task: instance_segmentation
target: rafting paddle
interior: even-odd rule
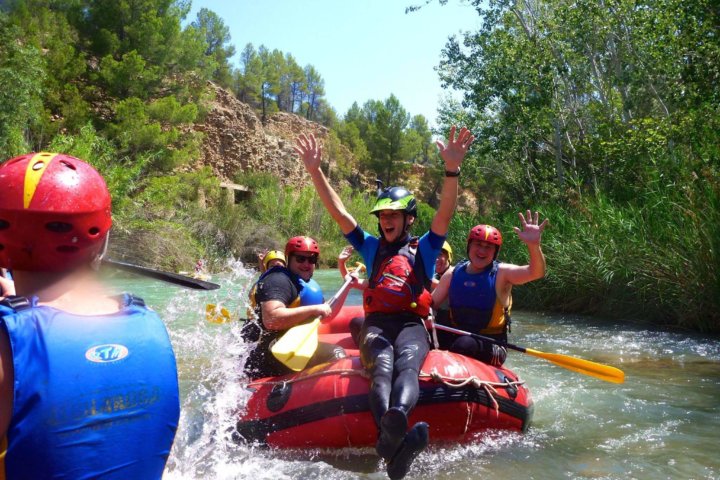
[[[178,274],[158,270],[150,268],[113,260],[107,259],[103,259],[102,264],[118,269],[155,279],[160,280],[187,288],[205,290],[214,290],[220,288],[220,285],[213,283]]]
[[[321,318],[318,317],[310,322],[297,325],[289,329],[271,348],[272,354],[282,363],[293,371],[298,371],[303,370],[318,347],[318,333],[317,333]],[[337,301],[345,292],[349,287],[353,280],[353,274],[362,271],[366,268],[363,264],[357,267],[352,274],[348,274],[344,283],[337,292],[327,303],[333,309]]]
[[[562,354],[547,353],[502,342],[489,337],[484,336],[438,324],[434,324],[435,329],[446,331],[454,334],[471,336],[478,339],[492,343],[533,356],[544,359],[564,368],[583,374],[595,377],[608,382],[615,383],[624,383],[624,372],[617,368]]]

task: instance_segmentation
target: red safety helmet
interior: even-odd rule
[[[295,253],[302,252],[315,254],[319,256],[320,254],[320,250],[317,241],[307,236],[296,236],[288,240],[285,249],[285,257],[289,259],[291,253]]]
[[[470,230],[467,239],[467,249],[469,253],[470,242],[476,240],[488,242],[497,246],[495,254],[495,258],[496,258],[502,244],[502,235],[498,229],[490,225],[477,225]]]
[[[102,250],[107,233],[111,226],[111,198],[105,182],[100,174],[92,167],[83,161],[65,154],[41,152],[28,154],[11,159],[0,165],[0,267],[26,271],[63,271],[93,260]]]

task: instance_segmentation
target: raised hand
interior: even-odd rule
[[[522,242],[528,245],[539,245],[541,240],[541,235],[549,221],[546,217],[541,224],[539,221],[539,214],[536,210],[534,217],[528,208],[524,217],[522,212],[518,213],[521,223],[522,229],[516,227],[512,227]]]
[[[294,146],[294,150],[299,154],[305,165],[307,170],[310,171],[316,170],[320,168],[322,153],[322,146],[319,145],[313,133],[308,135],[302,134],[295,139],[296,146]]]
[[[351,246],[347,246],[343,248],[338,257],[338,261],[343,263],[343,265],[352,254],[354,250],[355,249]]]
[[[436,144],[445,163],[445,169],[448,171],[456,171],[462,163],[467,151],[475,138],[466,127],[462,127],[458,133],[457,138],[455,136],[457,126],[453,125],[450,130],[447,146],[441,141],[437,141]]]

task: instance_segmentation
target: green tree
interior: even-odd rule
[[[117,60],[111,55],[106,56],[100,61],[99,75],[109,93],[118,98],[132,97],[147,98],[151,96],[153,89],[158,83],[161,77],[159,68],[148,64],[138,52],[132,51],[123,55],[121,59]]]
[[[432,134],[426,118],[422,115],[413,115],[410,124],[410,133],[417,137],[414,141],[418,146],[412,151],[417,154],[413,160],[414,162],[424,164],[429,164],[431,160],[431,156],[434,151],[433,147]]]
[[[464,91],[464,104],[479,137],[474,160],[477,171],[498,172],[486,179],[498,185],[494,190],[522,202],[526,197],[558,197],[569,187],[581,194],[584,189],[603,190],[617,198],[630,199],[657,179],[658,166],[679,173],[678,161],[684,149],[708,151],[704,146],[719,137],[714,133],[702,140],[694,132],[707,130],[682,128],[702,110],[710,124],[717,124],[717,108],[708,106],[718,97],[718,87],[697,76],[698,66],[707,67],[710,77],[717,78],[718,38],[711,25],[717,25],[717,11],[704,1],[690,6],[678,0],[651,0],[641,8],[633,0],[616,0],[607,2],[548,0],[540,2],[472,2],[482,19],[482,29],[447,43],[439,71],[445,85]],[[685,165],[697,165],[698,158]]]
[[[82,30],[89,38],[92,49],[100,58],[110,54],[118,58],[125,54],[134,51],[152,65],[170,66],[183,53],[172,47],[179,41],[181,30],[180,21],[189,13],[189,3],[170,0],[82,0],[84,15],[82,22]]]
[[[205,37],[206,48],[204,54],[208,59],[211,59],[214,66],[212,77],[215,81],[224,87],[229,87],[232,83],[232,74],[231,67],[229,63],[230,58],[235,55],[235,47],[227,44],[232,40],[229,29],[221,18],[214,12],[206,8],[201,8],[197,15],[196,20],[191,23],[191,27],[199,31]]]
[[[41,121],[43,112],[42,107],[43,83],[45,75],[40,51],[31,45],[25,45],[21,42],[22,32],[16,27],[10,24],[8,18],[0,11],[0,85],[4,85],[0,90],[0,149],[3,153],[3,158],[34,150],[35,145],[32,133]]]
[[[236,74],[235,89],[235,93],[239,100],[257,108],[261,105],[260,101],[262,90],[262,63],[252,43],[248,43],[240,54],[240,69]]]
[[[260,90],[261,112],[261,119],[264,124],[270,114],[277,110],[277,103],[276,98],[280,91],[280,75],[282,71],[282,65],[284,61],[284,57],[280,51],[276,49],[271,51],[262,44],[258,50],[258,58],[262,65]]]
[[[306,111],[305,115],[307,119],[313,120],[315,119],[319,109],[320,101],[325,94],[324,85],[324,81],[317,70],[311,65],[307,65],[304,70],[306,83],[305,84],[307,93],[306,96]]]
[[[386,185],[393,184],[407,167],[403,156],[405,144],[405,130],[409,123],[410,117],[406,110],[401,105],[396,96],[392,95],[383,102],[377,101],[368,101],[364,107],[364,112],[368,126],[366,143],[371,156],[370,167]]]
[[[303,70],[292,55],[288,53],[285,56],[279,81],[280,85],[280,91],[278,95],[278,105],[280,110],[294,113],[302,102],[303,96],[306,90],[305,85],[306,81]]]

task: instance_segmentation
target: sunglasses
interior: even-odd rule
[[[304,264],[306,261],[313,265],[317,264],[318,258],[317,256],[308,256],[294,255],[293,257],[299,265],[300,264]]]

